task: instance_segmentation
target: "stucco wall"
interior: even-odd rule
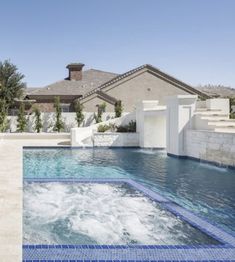
[[[98,97],[97,98],[96,94],[92,96],[84,103],[82,103],[84,107],[84,111],[91,112],[97,112],[97,105],[99,105],[105,102],[106,104],[106,112],[114,112],[114,105],[110,104],[111,103],[106,102]],[[127,112],[126,109],[125,112]]]
[[[41,113],[41,117],[43,125],[42,131],[45,132],[53,132],[53,128],[55,120],[54,117],[54,113]],[[77,127],[76,118],[76,114],[74,113],[62,113],[62,119],[65,124],[65,132],[69,132],[71,128],[76,127]],[[82,125],[80,126],[88,126],[95,123],[94,117],[94,113],[92,112],[84,112],[84,120]],[[7,118],[10,120],[10,127],[9,131],[11,132],[15,132],[17,128],[17,116],[11,116]],[[34,116],[32,115],[27,116],[28,120],[27,132],[34,132]],[[111,112],[104,112],[102,116],[102,120],[105,121],[109,120],[115,116],[115,113]]]
[[[139,145],[139,134],[137,133],[95,133],[93,138],[94,144],[94,146],[101,147],[138,147]]]
[[[187,156],[188,156],[204,160],[209,161],[215,162],[219,164],[226,165],[235,166],[235,134],[229,133],[218,133],[210,131],[187,130],[185,138],[185,148]]]
[[[188,94],[188,93],[178,88],[155,76],[148,72],[144,72],[127,81],[123,81],[123,82],[117,85],[117,84],[110,88],[104,89],[102,90],[109,95],[114,97],[119,100],[122,100],[124,107],[124,112],[132,112],[134,109],[137,102],[144,100],[158,100],[160,105],[166,105],[165,97],[170,96],[184,94]],[[94,107],[98,102],[97,98],[94,97],[88,101],[84,102],[84,104],[86,111],[90,111],[94,110]],[[113,112],[113,106],[111,106],[112,110]],[[110,107],[106,108],[109,109]]]

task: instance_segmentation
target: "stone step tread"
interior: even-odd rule
[[[212,122],[208,122],[208,125],[212,126],[225,127],[235,127],[235,122],[225,121],[210,121]]]
[[[229,119],[231,118],[224,120],[211,120],[211,122],[216,122],[223,123],[227,122],[225,123],[235,123],[235,119]]]
[[[207,120],[212,121],[212,120],[217,121],[225,121],[229,120],[229,117],[228,116],[224,117],[226,116],[205,116],[200,118],[203,120]]]
[[[202,116],[207,115],[209,115],[212,116],[210,115],[215,116],[225,116],[229,115],[221,111],[204,111],[200,112],[196,111],[195,114],[198,115],[204,115]]]
[[[231,128],[226,127],[222,128],[224,127],[218,127],[217,129],[216,127],[214,131],[216,132],[231,133],[235,133],[235,127],[229,127]]]
[[[198,108],[197,107],[196,112],[211,112],[220,111],[221,113],[221,110],[219,109],[214,109],[202,108]]]

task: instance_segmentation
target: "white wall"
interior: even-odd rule
[[[222,110],[220,111],[226,114],[229,114],[230,112],[230,103],[229,99],[218,98],[214,98],[212,99],[207,99],[206,101],[206,105],[207,109],[214,110]]]
[[[95,132],[97,132],[99,125],[104,125],[104,124],[108,125],[110,124],[114,124],[117,126],[123,125],[127,125],[130,121],[135,121],[136,119],[136,114],[134,113],[128,113],[130,114],[126,114],[121,117],[108,120],[101,123],[91,125],[86,127],[72,128],[71,131],[71,145],[74,146],[93,146],[93,136]]]
[[[235,134],[227,133],[218,133],[211,131],[187,130],[185,138],[186,151],[186,155],[192,157],[203,160],[210,161],[225,165],[235,166]]]
[[[94,133],[93,139],[94,143],[94,146],[101,147],[138,147],[139,145],[139,134],[137,133],[116,133],[118,132],[112,133],[107,132],[105,133]]]
[[[41,117],[43,125],[42,132],[53,132],[53,129],[55,121],[54,117],[54,113],[41,113]],[[72,128],[77,127],[76,118],[76,114],[72,112],[67,112],[69,113],[62,113],[62,118],[65,124],[65,132],[70,132],[71,127]],[[84,112],[84,120],[81,126],[85,126],[85,127],[90,125],[95,124],[94,116],[94,112]],[[16,132],[17,128],[17,116],[9,116],[8,118],[10,121],[10,132]],[[35,132],[34,129],[34,118],[33,114],[28,116],[28,121],[27,132]],[[104,112],[102,116],[102,121],[107,121],[115,117],[115,113],[111,112]],[[127,113],[123,113],[123,115],[129,114]]]

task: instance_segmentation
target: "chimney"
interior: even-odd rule
[[[84,65],[85,64],[79,63],[71,63],[66,66],[66,67],[69,71],[69,74],[68,79],[73,81],[77,81],[82,80],[82,69]]]

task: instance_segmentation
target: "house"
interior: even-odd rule
[[[183,82],[161,71],[152,65],[146,64],[129,71],[122,74],[118,74],[94,69],[83,70],[84,64],[80,63],[72,63],[67,65],[68,73],[68,77],[60,81],[51,84],[43,88],[27,89],[25,97],[25,102],[30,101],[37,105],[42,112],[53,112],[54,110],[53,105],[55,96],[59,96],[61,100],[62,112],[74,112],[74,103],[77,99],[82,103],[86,112],[97,112],[97,106],[105,102],[107,112],[114,112],[114,103],[118,100],[122,101],[125,113],[133,111],[137,102],[143,100],[158,100],[160,105],[165,105],[166,103],[165,98],[168,96],[184,94],[195,94],[202,98],[206,98],[209,96],[202,92]]]

